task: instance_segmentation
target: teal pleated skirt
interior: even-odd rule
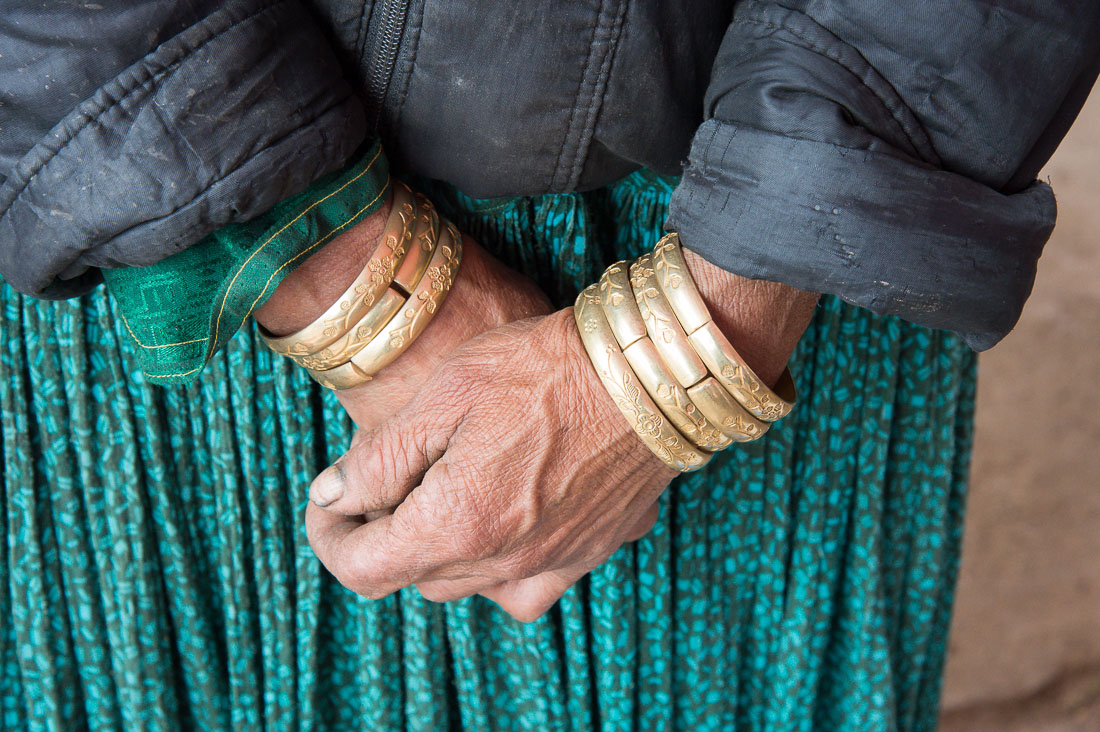
[[[141,378],[123,325],[102,290],[76,301],[49,304],[22,297],[2,284],[0,403],[3,411],[0,570],[0,727],[4,730],[370,730],[467,730],[912,731],[934,729],[958,559],[972,427],[976,358],[958,339],[824,298],[792,362],[802,401],[794,413],[761,441],[724,452],[703,471],[676,480],[662,497],[659,523],[649,536],[624,548],[576,586],[538,623],[519,624],[482,598],[433,605],[411,589],[375,602],[344,591],[323,569],[307,545],[302,519],[309,481],[347,447],[353,428],[333,397],[265,348],[250,324],[189,388],[153,387]],[[642,172],[597,192],[476,203],[440,186],[431,191],[442,209],[510,264],[534,277],[563,307],[610,262],[651,248],[660,231],[671,183]]]

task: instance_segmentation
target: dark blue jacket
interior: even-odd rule
[[[1095,0],[789,0],[785,3],[645,0],[231,0],[68,3],[6,0],[0,8],[0,274],[20,291],[43,297],[70,297],[99,282],[98,268],[148,265],[190,245],[220,226],[254,217],[343,163],[369,134],[381,134],[392,163],[411,172],[447,180],[474,196],[534,194],[599,187],[641,166],[684,176],[672,199],[669,223],[691,248],[730,271],[836,295],[873,310],[961,333],[974,348],[989,348],[1012,328],[1031,289],[1038,257],[1055,221],[1054,195],[1034,177],[1069,127],[1100,70],[1100,3]]]

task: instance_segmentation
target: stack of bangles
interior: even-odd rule
[[[271,349],[290,358],[305,368],[312,378],[324,386],[336,390],[348,389],[369,381],[383,368],[400,356],[427,326],[451,288],[462,257],[462,238],[452,223],[441,219],[428,199],[399,182],[394,184],[391,211],[384,228],[381,242],[360,273],[338,300],[313,322],[298,332],[278,338],[260,329],[262,337]]]
[[[661,239],[653,250],[632,262],[617,262],[606,269],[599,282],[582,291],[574,304],[574,314],[584,347],[605,388],[646,446],[669,466],[682,472],[704,467],[716,450],[761,437],[773,422],[791,412],[797,395],[789,369],[785,369],[773,391],[763,384],[716,326],[689,273],[677,235],[673,232]]]
[[[654,250],[631,262],[617,262],[605,270],[598,284],[587,287],[575,301],[574,314],[585,349],[606,389],[644,443],[667,464],[681,472],[702,468],[716,450],[761,437],[772,423],[792,410],[796,391],[789,370],[784,371],[774,391],[761,382],[713,322],[687,268],[676,233],[661,238]],[[401,355],[425,329],[453,285],[462,254],[462,237],[451,223],[441,219],[429,200],[400,183],[394,185],[392,207],[380,243],[350,287],[319,318],[298,332],[280,338],[260,330],[268,346],[304,367],[313,379],[329,389],[344,390],[364,383]]]

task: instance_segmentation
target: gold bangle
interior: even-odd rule
[[[430,200],[421,193],[415,194],[417,212],[423,215],[423,227],[411,237],[409,253],[393,275],[393,282],[408,293],[415,287],[426,271],[440,235],[440,218]]]
[[[774,422],[790,412],[796,398],[796,391],[789,369],[785,369],[775,387],[774,391],[765,386],[743,360],[714,323],[709,322],[687,336],[697,352],[719,383],[751,413],[765,422]]]
[[[745,442],[757,439],[766,433],[770,425],[754,416],[733,398],[713,377],[708,377],[702,381],[688,388],[686,392],[697,409],[719,428],[725,436],[736,442]]]
[[[302,356],[290,355],[289,357],[301,366],[314,370],[325,370],[335,368],[350,361],[353,356],[364,348],[378,333],[400,310],[405,302],[405,296],[391,286],[382,295],[377,302],[350,331],[342,336],[335,342],[315,353]]]
[[[657,287],[650,254],[644,254],[630,268],[630,279],[637,306],[646,327],[649,338],[654,344],[662,359],[679,383],[686,388],[707,377],[707,368],[688,342],[687,336],[666,299]]]
[[[343,294],[318,318],[304,328],[290,335],[279,337],[271,335],[260,326],[259,331],[266,344],[277,353],[292,357],[313,354],[332,344],[356,326],[385,293],[396,273],[403,264],[409,251],[416,211],[412,192],[402,183],[398,182],[393,185],[393,200],[380,243],[359,274]]]
[[[598,285],[591,285],[580,293],[574,305],[574,314],[580,336],[590,360],[603,384],[634,431],[657,457],[674,469],[684,472],[700,469],[710,460],[712,454],[695,447],[667,421],[645,391],[636,385],[637,378],[619,347],[601,306]]]
[[[691,333],[713,319],[695,284],[684,259],[677,234],[673,232],[668,234],[658,241],[652,253],[653,267],[659,286],[686,332]]]
[[[652,254],[652,260],[656,283],[688,337],[696,352],[719,383],[747,409],[762,420],[770,422],[780,419],[791,411],[797,396],[789,369],[785,369],[773,391],[764,385],[716,325],[688,270],[677,234],[671,232],[658,242]]]
[[[690,396],[690,390],[686,390],[677,382],[663,362],[652,342],[647,338],[642,338],[622,349],[627,361],[650,397],[673,426],[695,445],[709,451],[720,450],[731,445],[731,438],[710,419]]]
[[[403,307],[408,291],[401,291],[395,274],[394,280],[372,308],[345,334],[329,345],[319,351],[302,356],[293,354],[288,356],[303,367],[317,371],[333,369],[350,361],[352,357],[362,350]],[[411,251],[404,260],[406,264],[411,262],[422,273],[426,270],[439,235],[440,220],[430,205],[422,206],[427,200],[417,194],[418,202],[416,227],[409,238]],[[419,242],[427,242],[427,255],[424,250]],[[422,260],[423,266],[416,263]]]
[[[613,264],[605,270],[599,281],[599,291],[602,309],[620,347],[624,349],[647,336],[646,326],[635,300],[631,286],[629,272],[630,262],[621,261]]]
[[[308,374],[324,386],[336,390],[354,387],[372,379],[379,371],[400,356],[427,326],[451,288],[462,256],[462,237],[452,223],[446,221],[443,233],[423,277],[413,287],[400,313],[394,317],[357,353],[346,363],[332,369],[322,370],[307,369]]]

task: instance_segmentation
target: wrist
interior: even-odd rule
[[[267,331],[277,336],[284,336],[304,328],[328,309],[353,282],[379,244],[392,202],[392,193],[381,207],[319,249],[285,277],[265,303],[254,311],[253,316]]]
[[[684,247],[684,256],[693,279],[710,312],[715,323],[761,380],[771,387],[776,383],[812,317],[819,295],[774,282],[748,279],[722,269]]]

